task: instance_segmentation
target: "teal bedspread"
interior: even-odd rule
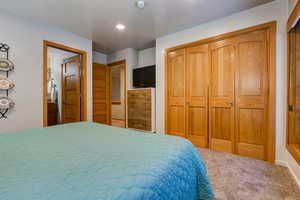
[[[47,128],[0,134],[0,200],[7,200],[185,200],[208,199],[213,197],[211,186],[207,175],[205,166],[194,147],[189,141],[176,137],[156,134],[152,134],[106,126],[88,122],[84,122]]]

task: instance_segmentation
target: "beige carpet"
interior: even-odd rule
[[[208,172],[213,188],[217,200],[300,200],[300,190],[287,168],[281,166],[277,166],[266,162],[240,156],[204,149],[199,149],[199,151],[206,164]]]

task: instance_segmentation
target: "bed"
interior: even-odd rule
[[[72,124],[0,134],[0,200],[130,200],[185,200],[208,199],[213,198],[213,194],[204,163],[194,147],[189,141],[176,137],[157,134],[152,134],[102,125],[90,122],[81,122]]]

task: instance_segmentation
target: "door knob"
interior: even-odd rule
[[[234,105],[234,103],[232,101],[230,104],[230,107],[233,107]]]
[[[293,105],[289,105],[288,107],[288,111],[290,111],[290,112],[294,111],[294,106]]]

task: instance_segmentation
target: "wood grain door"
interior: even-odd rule
[[[68,123],[77,122],[81,121],[81,80],[80,82],[81,76],[80,77],[81,71],[81,60],[80,56],[75,56],[64,60],[63,64],[62,65],[62,122],[63,124]]]
[[[106,66],[107,65],[95,64],[94,62],[93,67],[93,121],[99,123],[108,124],[106,125],[111,125],[111,78],[110,67]]]
[[[174,51],[168,53],[167,63],[168,61],[167,68],[168,66],[167,73],[167,80],[168,84],[167,93],[167,122],[167,133],[173,135],[179,136],[186,137],[186,126],[185,124],[186,120],[185,114],[186,116],[185,101],[185,75],[186,71],[185,67],[186,63],[185,53],[185,49]]]
[[[300,140],[300,25],[297,25],[296,28],[292,29],[289,34],[289,73],[288,96],[288,146],[298,146],[295,149],[299,148]],[[293,154],[294,156],[298,154]]]
[[[289,39],[289,65],[288,70],[289,74],[288,79],[288,102],[287,107],[288,111],[287,115],[288,119],[287,130],[288,131],[287,138],[287,147],[289,151],[294,158],[300,166],[300,26],[299,24],[288,33]]]
[[[236,49],[236,126],[236,153],[242,155],[264,160],[267,159],[267,151],[268,129],[267,131],[268,111],[267,109],[268,105],[268,65],[267,60],[268,56],[267,45],[267,35],[265,30],[245,34],[235,37]]]
[[[195,146],[200,147],[208,147],[208,86],[210,66],[209,63],[208,44],[198,46],[189,48],[186,51],[186,57],[187,61],[186,70],[186,113],[187,137]]]
[[[209,114],[210,140],[210,148],[216,150],[233,153],[234,151],[234,124],[235,120],[234,113],[234,78],[235,80],[234,73],[235,69],[234,64],[234,49],[232,41],[233,40],[227,39],[225,40],[218,41],[210,44],[211,52],[211,71],[210,94],[210,104],[209,106],[210,110]]]

